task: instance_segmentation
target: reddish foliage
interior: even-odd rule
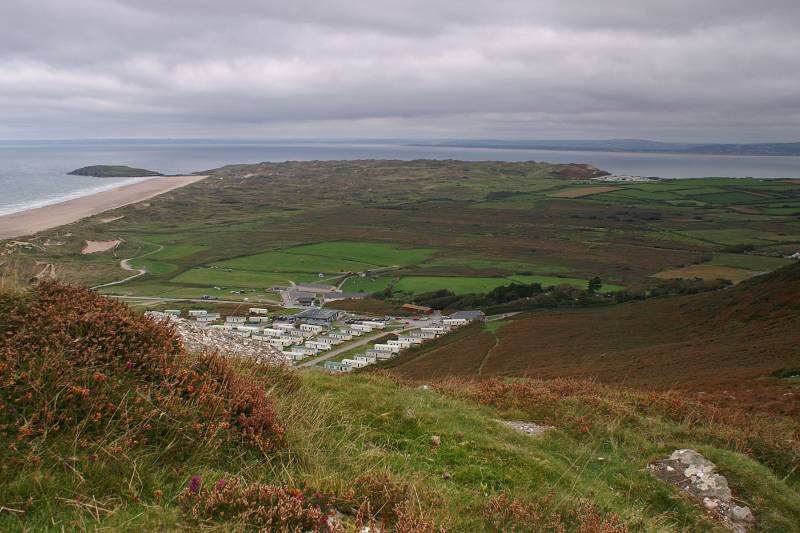
[[[235,479],[229,480],[220,480],[209,489],[201,486],[194,479],[178,499],[194,520],[242,521],[251,528],[263,531],[307,532],[326,532],[339,530],[330,518],[332,510],[323,508],[301,490],[256,483],[245,485]]]
[[[796,423],[735,408],[722,408],[715,405],[686,398],[678,393],[671,392],[645,393],[602,385],[591,381],[568,379],[539,380],[525,379],[509,381],[498,379],[480,380],[446,380],[434,385],[447,394],[473,400],[505,410],[526,412],[531,420],[547,423],[572,432],[576,436],[603,430],[612,421],[626,423],[633,426],[642,423],[642,415],[660,417],[679,423],[696,438],[750,455],[784,475],[792,473],[800,466],[800,438]]]
[[[548,507],[552,494],[539,501],[525,501],[502,494],[489,500],[483,510],[483,516],[493,531],[516,532],[550,531],[556,533],[563,533],[567,531],[576,531],[580,533],[627,533],[629,530],[615,513],[601,513],[599,509],[589,502],[582,502],[571,512],[565,516]]]
[[[23,298],[8,298],[0,308],[0,322],[3,326],[0,348],[0,430],[23,444],[70,428],[88,436],[112,438],[111,430],[122,444],[130,446],[178,437],[191,442],[200,439],[228,440],[235,437],[267,450],[278,444],[284,431],[262,386],[237,374],[226,361],[214,355],[188,355],[169,326],[135,314],[126,306],[81,288],[49,282],[39,285]]]

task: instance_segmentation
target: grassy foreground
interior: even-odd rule
[[[87,291],[46,284],[31,292],[0,297],[1,410],[0,531],[112,530],[117,531],[189,530],[352,531],[376,521],[396,531],[718,531],[722,527],[702,510],[644,471],[646,464],[678,448],[693,447],[717,463],[730,482],[735,497],[752,508],[760,531],[794,531],[800,520],[798,485],[798,426],[794,421],[688,402],[675,395],[636,393],[576,380],[439,381],[427,387],[382,375],[359,374],[339,377],[187,353],[174,342],[168,329]],[[531,421],[555,426],[543,436],[534,439],[502,425],[501,419]],[[329,528],[331,515],[341,524]]]

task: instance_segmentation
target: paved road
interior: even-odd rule
[[[299,367],[307,367],[316,365],[316,364],[330,359],[354,348],[365,345],[375,340],[388,334],[399,334],[416,328],[414,327],[408,327],[398,330],[380,330],[380,332],[370,336],[359,339],[357,342],[347,344],[344,346],[330,351],[297,365]]]

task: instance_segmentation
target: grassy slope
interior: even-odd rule
[[[102,419],[89,423],[88,417],[99,407],[88,390],[85,404],[68,383],[55,383],[62,374],[54,362],[36,387],[44,406],[60,416],[62,427],[20,438],[30,421],[20,420],[15,410],[34,405],[0,387],[4,405],[0,452],[0,531],[55,531],[105,528],[115,531],[198,529],[201,525],[229,532],[256,527],[232,515],[194,518],[180,498],[191,478],[199,475],[205,488],[223,479],[301,488],[336,496],[335,506],[351,524],[360,501],[372,501],[372,509],[406,503],[430,521],[456,531],[522,531],[546,529],[556,522],[583,533],[625,531],[623,527],[603,528],[596,524],[617,515],[632,531],[720,530],[703,512],[642,470],[648,462],[681,447],[695,447],[716,462],[730,481],[736,497],[753,508],[763,530],[790,531],[800,520],[797,427],[795,422],[686,402],[678,396],[638,394],[578,381],[528,381],[436,382],[430,390],[381,375],[358,374],[336,377],[313,371],[299,372],[270,368],[244,361],[229,361],[246,390],[253,383],[265,391],[284,430],[279,445],[262,452],[224,427],[212,433],[197,428],[222,416],[204,406],[219,404],[183,381],[179,397],[161,384],[163,373],[148,381],[149,364],[161,361],[161,344],[149,344],[149,326],[116,303],[103,303],[86,294],[50,291],[48,309],[71,318],[58,324],[51,344],[47,319],[38,311],[37,346],[51,346],[39,356],[65,357],[67,375],[114,387]],[[0,297],[0,332],[9,335],[0,352],[16,368],[30,368],[27,353],[6,349],[28,341],[10,334],[28,325]],[[523,420],[556,426],[542,437],[535,440],[503,426],[498,419]],[[173,415],[155,417],[128,405],[147,406],[150,401]],[[195,356],[176,354],[172,363],[183,368],[193,367]],[[135,340],[149,354],[146,360],[126,349]],[[83,353],[91,353],[92,366],[82,371]],[[11,377],[24,385],[29,374],[12,373]],[[170,345],[162,329],[154,338]],[[69,419],[72,413],[87,413],[87,419]],[[595,510],[583,508],[581,500],[591,500]],[[157,424],[158,432],[143,428],[143,423]],[[131,440],[130,435],[149,435],[149,440]],[[212,371],[201,379],[216,379]],[[99,350],[106,345],[115,355]],[[429,527],[404,531],[432,531]]]
[[[385,378],[361,375],[336,378],[313,372],[301,373],[298,390],[275,395],[288,431],[286,452],[268,460],[246,452],[238,455],[208,454],[201,446],[178,463],[154,450],[133,451],[121,456],[104,455],[97,463],[72,462],[70,468],[37,467],[3,473],[4,504],[13,505],[32,497],[34,503],[25,515],[6,513],[0,515],[0,528],[9,532],[26,527],[36,531],[104,527],[125,532],[189,526],[189,522],[175,500],[191,476],[199,475],[209,482],[240,475],[244,480],[309,487],[320,491],[342,493],[360,476],[389,474],[396,482],[414,486],[425,514],[439,523],[449,524],[454,531],[479,531],[492,529],[484,505],[489,497],[507,493],[522,501],[539,502],[552,491],[552,501],[541,504],[547,512],[570,512],[579,499],[590,498],[604,513],[615,512],[632,528],[645,531],[714,530],[714,524],[704,514],[642,470],[647,462],[680,447],[696,447],[717,463],[730,480],[736,494],[752,506],[765,529],[788,531],[800,521],[800,497],[790,484],[777,478],[767,467],[740,453],[734,452],[687,424],[643,413],[608,421],[606,426],[582,432],[572,419],[556,419],[548,413],[511,409],[502,410],[395,383]],[[502,416],[518,419],[544,420],[563,426],[538,439],[532,439],[500,425],[495,419]],[[600,413],[603,408],[572,401],[576,413]],[[431,435],[441,436],[440,447],[431,446]],[[67,443],[61,443],[65,454],[74,453]],[[160,498],[153,496],[156,489],[164,492]]]

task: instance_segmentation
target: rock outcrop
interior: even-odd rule
[[[648,465],[648,469],[657,478],[676,487],[695,501],[702,504],[706,509],[716,516],[730,529],[738,533],[744,533],[750,530],[751,526],[755,523],[755,519],[750,509],[746,506],[741,506],[736,504],[726,478],[717,472],[716,465],[694,450],[688,449],[680,449],[675,451],[667,458],[660,460]]]

